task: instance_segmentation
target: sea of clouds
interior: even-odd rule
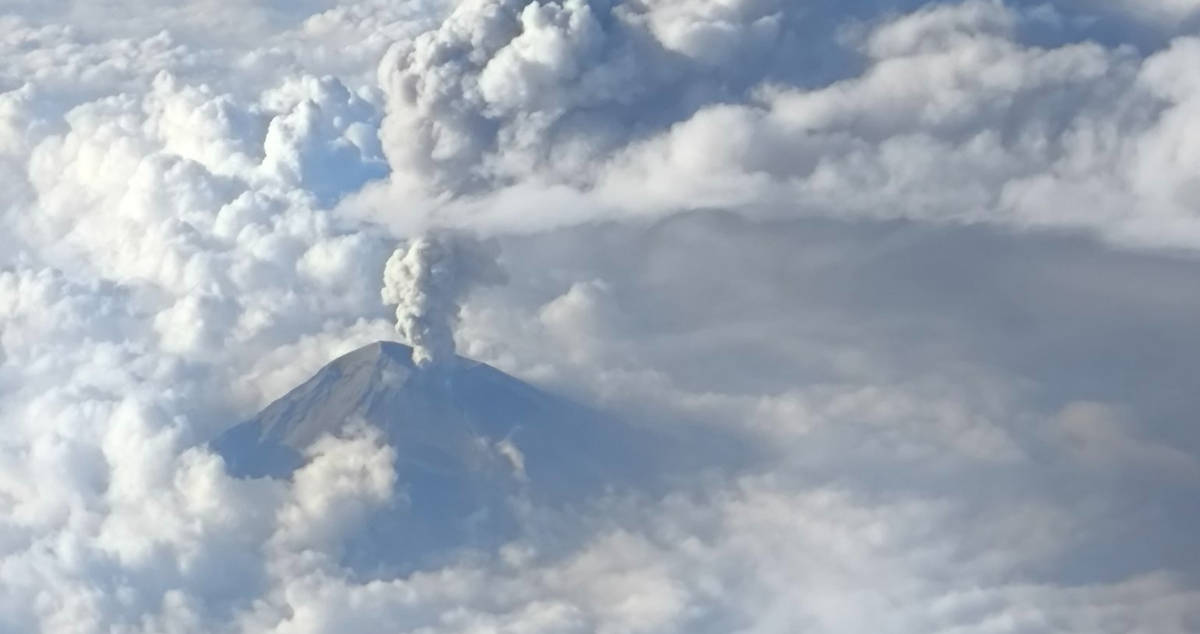
[[[1200,2],[1186,0],[888,2],[756,0],[181,1],[0,0],[0,633],[782,633],[1200,632],[1200,433],[1195,422],[1200,372]],[[280,396],[338,354],[397,333],[380,293],[386,272],[406,337],[490,363],[516,376],[649,426],[719,425],[760,448],[752,464],[717,464],[665,495],[628,490],[547,520],[545,533],[404,577],[362,579],[339,562],[344,535],[403,490],[382,435],[367,429],[319,442],[292,481],[232,479],[204,443]],[[451,320],[430,330],[417,319],[430,300],[408,292],[422,261],[468,258],[480,280],[449,284]],[[392,252],[434,228],[459,237]]]

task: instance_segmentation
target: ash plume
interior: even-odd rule
[[[497,262],[500,247],[493,241],[485,241],[466,234],[453,232],[435,232],[414,239],[394,252],[385,265],[382,298],[385,305],[396,305],[396,330],[413,348],[413,362],[420,366],[432,366],[453,358],[455,350],[453,334],[459,317],[462,299],[475,287],[505,283],[508,278]]]

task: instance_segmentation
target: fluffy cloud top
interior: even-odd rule
[[[768,62],[781,29],[783,4],[770,2],[609,3],[575,0],[559,3],[476,0],[460,4],[439,28],[391,49],[380,66],[380,82],[387,95],[387,114],[381,133],[390,162],[400,175],[458,193],[530,176],[581,183],[589,182],[595,161],[632,141],[688,116],[698,107],[721,98],[740,98],[740,92],[772,70]]]

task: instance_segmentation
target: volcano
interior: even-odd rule
[[[396,472],[407,502],[373,518],[367,528],[367,542],[390,541],[391,564],[408,567],[465,547],[487,547],[502,543],[520,532],[523,508],[572,505],[605,492],[633,486],[643,489],[660,474],[668,444],[662,435],[624,423],[530,385],[485,364],[459,357],[433,366],[417,366],[409,346],[392,342],[376,342],[336,359],[253,418],[230,429],[213,441],[212,446],[225,460],[228,470],[235,476],[287,478],[304,463],[307,449],[325,434],[339,435],[351,424],[367,424],[381,429],[396,453]],[[376,554],[382,551],[374,546],[359,550]]]

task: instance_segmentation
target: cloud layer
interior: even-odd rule
[[[451,2],[147,3],[127,6],[0,1],[0,492],[0,632],[862,632],[1190,632],[1200,629],[1196,489],[1200,440],[1193,428],[1197,370],[1196,213],[1200,42],[1195,3],[860,2],[493,0]],[[528,536],[400,578],[378,578],[344,565],[342,550],[367,516],[404,498],[391,447],[369,427],[320,441],[292,482],[232,479],[203,443],[296,385],[337,354],[396,333],[380,295],[381,275],[406,337],[435,359],[455,350],[623,417],[673,433],[714,424],[759,449],[755,463],[719,463],[669,491],[621,490],[566,510],[529,508]]]

